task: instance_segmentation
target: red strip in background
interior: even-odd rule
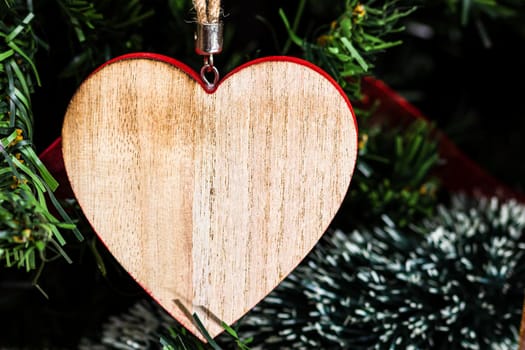
[[[441,180],[444,187],[451,192],[463,192],[470,195],[479,196],[495,196],[501,199],[515,199],[525,204],[525,195],[510,188],[494,177],[469,158],[442,132],[437,129],[436,134],[439,145],[439,153],[445,164],[438,166],[435,173]],[[378,99],[380,103],[373,117],[402,125],[409,123],[417,119],[429,122],[419,110],[381,81],[367,76],[363,81],[362,90],[369,104]]]

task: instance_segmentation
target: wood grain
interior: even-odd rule
[[[186,68],[156,59],[137,58],[117,60],[97,71],[82,84],[69,105],[63,127],[63,151],[66,168],[73,190],[86,216],[102,240],[122,265],[167,311],[192,332],[202,338],[188,314],[197,313],[213,337],[222,331],[218,319],[231,324],[247,312],[293,270],[317,242],[331,221],[348,189],[356,158],[357,134],[354,117],[348,102],[337,87],[324,74],[294,60],[262,60],[244,67],[223,81],[214,93],[208,93]]]

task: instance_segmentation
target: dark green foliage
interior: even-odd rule
[[[65,256],[60,246],[55,239],[55,234],[61,241],[63,239],[56,229],[61,226],[54,219],[49,217],[49,214],[46,208],[41,206],[34,196],[26,195],[32,191],[22,187],[7,193],[0,192],[0,257],[5,263],[6,267],[23,267],[28,271],[36,268],[37,264],[36,262],[37,258],[41,258],[46,261],[53,257],[45,255],[46,249],[49,243],[53,243],[50,249],[60,252]]]
[[[304,55],[307,60],[315,62],[335,77],[351,99],[356,100],[360,99],[360,77],[371,73],[376,55],[391,47],[402,44],[399,40],[390,41],[388,37],[395,33],[402,31],[403,27],[399,24],[400,20],[408,16],[416,9],[412,6],[405,8],[394,1],[387,1],[381,4],[374,1],[347,0],[345,4],[345,10],[339,17],[332,22],[328,31],[319,33],[315,41],[299,38],[282,11],[281,15],[293,41],[304,50]]]
[[[338,227],[348,228],[349,221],[353,228],[360,225],[369,226],[387,218],[401,227],[407,226],[411,223],[432,215],[438,200],[439,181],[430,173],[439,161],[437,141],[433,139],[432,128],[427,122],[417,121],[405,128],[382,126],[374,126],[367,128],[362,128],[360,132],[359,157],[349,193],[340,215],[337,216],[334,225]]]
[[[301,266],[243,320],[241,329],[255,337],[255,344],[263,344],[263,348],[288,349],[335,348],[362,349],[516,349],[525,281],[525,208],[513,201],[501,203],[495,199],[471,201],[455,196],[451,208],[439,207],[436,217],[418,226],[422,234],[418,237],[390,223],[367,230],[357,230],[347,234],[340,231],[331,232]]]
[[[69,38],[70,52],[64,52],[71,59],[59,74],[62,78],[75,77],[78,82],[99,65],[113,57],[131,51],[140,51],[143,47],[143,39],[139,32],[144,21],[153,15],[153,10],[144,5],[142,1],[137,0],[129,1],[102,1],[66,0],[56,0],[56,10],[63,18],[62,22],[65,26],[65,33],[69,34]]]
[[[34,15],[29,9],[25,9],[18,1],[7,4],[6,13],[10,15],[5,22],[0,22],[0,103],[0,261],[9,267],[15,266],[29,271],[35,269],[40,261],[47,261],[52,257],[45,253],[52,251],[70,260],[60,246],[66,243],[58,229],[72,229],[80,241],[82,236],[52,194],[58,184],[37,157],[32,143],[33,135],[33,116],[31,96],[35,88],[35,81],[39,84],[39,78],[33,61],[38,47],[38,39],[33,32],[31,25]],[[49,199],[66,222],[61,222],[50,213],[46,203]]]

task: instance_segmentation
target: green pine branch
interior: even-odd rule
[[[83,79],[93,70],[104,62],[118,55],[132,51],[139,51],[143,49],[142,37],[137,34],[142,23],[154,14],[154,10],[145,6],[143,1],[137,0],[116,0],[110,1],[100,0],[96,1],[74,0],[56,0],[60,14],[67,28],[65,37],[69,43],[71,59],[60,74],[61,78],[75,77],[78,84]]]
[[[371,0],[360,1],[356,0],[346,0],[345,10],[330,26],[329,30],[313,40],[302,38],[296,33],[297,17],[292,26],[285,13],[281,9],[280,14],[292,42],[301,47],[304,51],[305,59],[315,63],[323,68],[334,77],[348,94],[351,100],[359,100],[361,96],[360,87],[360,78],[366,75],[371,75],[376,56],[387,49],[401,44],[401,40],[390,40],[390,36],[403,30],[400,20],[407,17],[417,9],[413,6],[407,7],[399,4],[398,0],[391,0],[381,3]]]
[[[369,125],[368,121],[364,121],[360,129],[358,158],[349,193],[333,223],[333,226],[348,229],[375,224],[387,219],[401,227],[405,227],[424,218],[431,217],[439,200],[440,181],[432,174],[440,159],[438,151],[438,144],[433,133],[433,126],[424,121],[416,121],[404,127],[396,127],[389,125]]]
[[[66,241],[61,232],[63,229],[72,230],[78,239],[82,241],[82,236],[58,202],[52,193],[59,185],[36,155],[32,142],[33,134],[33,117],[31,97],[36,84],[40,84],[38,73],[33,60],[38,48],[36,38],[30,26],[35,14],[19,2],[13,1],[6,4],[9,16],[0,21],[0,196],[0,259],[8,267],[24,268],[28,271],[36,269],[39,264],[59,256],[71,261],[62,248]],[[61,219],[56,218],[47,207],[50,201],[60,215]]]

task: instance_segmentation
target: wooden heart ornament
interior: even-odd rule
[[[196,73],[180,62],[159,55],[135,54],[112,60],[92,74],[79,88],[69,105],[63,127],[63,156],[71,185],[84,213],[103,242],[122,265],[160,305],[193,333],[202,338],[191,317],[195,312],[213,337],[222,331],[219,320],[230,325],[247,312],[282,281],[299,263],[318,241],[336,213],[347,191],[355,165],[357,150],[357,128],[349,101],[335,82],[319,69],[305,61],[293,58],[275,57],[257,60],[240,67],[223,79],[215,91],[207,91]]]

